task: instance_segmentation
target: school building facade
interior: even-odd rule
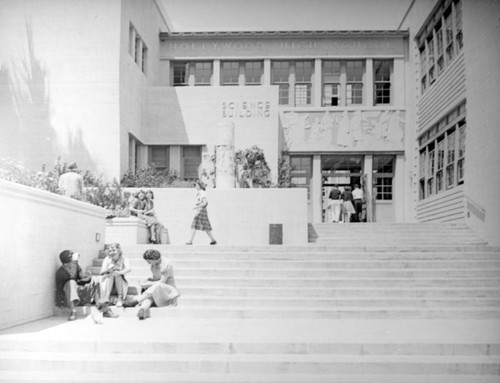
[[[176,32],[171,26],[167,10],[160,1],[113,0],[104,2],[88,0],[69,3],[61,0],[2,2],[0,46],[1,69],[2,150],[33,165],[54,162],[54,153],[76,160],[80,167],[117,179],[127,171],[150,166],[175,169],[185,178],[196,178],[201,170],[210,168],[219,126],[233,123],[235,150],[257,146],[262,148],[276,181],[279,160],[284,158],[292,165],[292,183],[308,190],[309,222],[320,222],[324,220],[325,198],[332,185],[361,185],[366,195],[365,216],[368,221],[383,222],[430,221],[466,221],[490,238],[499,224],[500,208],[491,203],[495,187],[500,185],[497,148],[498,90],[491,84],[498,83],[498,24],[492,15],[498,15],[498,2],[460,0],[412,1],[397,29],[350,31],[338,30],[312,31],[260,31]]]

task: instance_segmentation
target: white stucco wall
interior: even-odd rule
[[[307,245],[307,232],[308,228],[307,211],[307,194],[306,189],[273,189],[207,189],[208,201],[208,215],[213,228],[213,233],[220,245],[269,245],[269,224],[283,224],[283,244],[290,245]],[[190,237],[196,193],[196,188],[154,188],[155,202],[155,211],[158,218],[168,229],[172,245],[183,245]],[[194,243],[207,245],[210,241],[209,237],[202,231],[196,233]],[[127,188],[128,191],[135,191],[139,189]]]
[[[120,0],[88,0],[70,1],[62,0],[40,1],[30,0],[0,1],[0,116],[0,152],[2,156],[22,159],[29,167],[37,169],[44,163],[51,167],[60,155],[64,161],[76,161],[81,169],[88,169],[97,173],[113,174],[119,172],[119,164],[116,158],[119,152],[119,105],[118,101],[119,63]]]
[[[70,249],[81,253],[80,264],[84,267],[89,265],[103,247],[105,231],[105,210],[95,206],[55,194],[13,183],[0,180],[0,204],[4,218],[0,222],[0,329],[54,315],[55,273],[60,264],[58,255],[62,250]]]

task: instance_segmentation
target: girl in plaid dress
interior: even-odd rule
[[[199,180],[195,182],[195,186],[197,190],[196,203],[195,207],[196,213],[191,226],[192,231],[190,240],[185,244],[192,245],[195,234],[197,230],[205,231],[211,240],[210,245],[214,245],[217,243],[212,233],[212,227],[209,220],[207,210],[208,201],[204,185]]]

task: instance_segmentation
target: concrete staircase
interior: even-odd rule
[[[500,249],[490,247],[464,225],[452,224],[314,224],[315,242],[304,246],[270,246],[248,247],[224,245],[210,246],[154,246],[174,262],[177,284],[181,293],[178,307],[152,308],[150,320],[138,321],[135,308],[123,309],[119,319],[106,319],[104,325],[96,325],[89,319],[72,322],[56,317],[0,333],[0,382],[99,382],[103,381],[142,382],[396,382],[500,382]],[[150,245],[132,245],[123,247],[132,264],[133,272],[129,279],[132,285],[148,276],[149,270],[141,255]],[[90,270],[97,271],[102,260],[97,258]]]

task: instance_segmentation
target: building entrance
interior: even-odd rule
[[[321,162],[322,188],[322,222],[329,222],[336,221],[338,217],[332,217],[331,209],[329,209],[329,193],[335,185],[342,192],[347,188],[353,190],[355,185],[359,185],[363,190],[366,177],[365,178],[363,169],[364,155],[321,155]],[[361,221],[366,221],[366,205],[363,203],[363,210],[361,214]],[[356,220],[354,213],[352,217],[355,222]]]

